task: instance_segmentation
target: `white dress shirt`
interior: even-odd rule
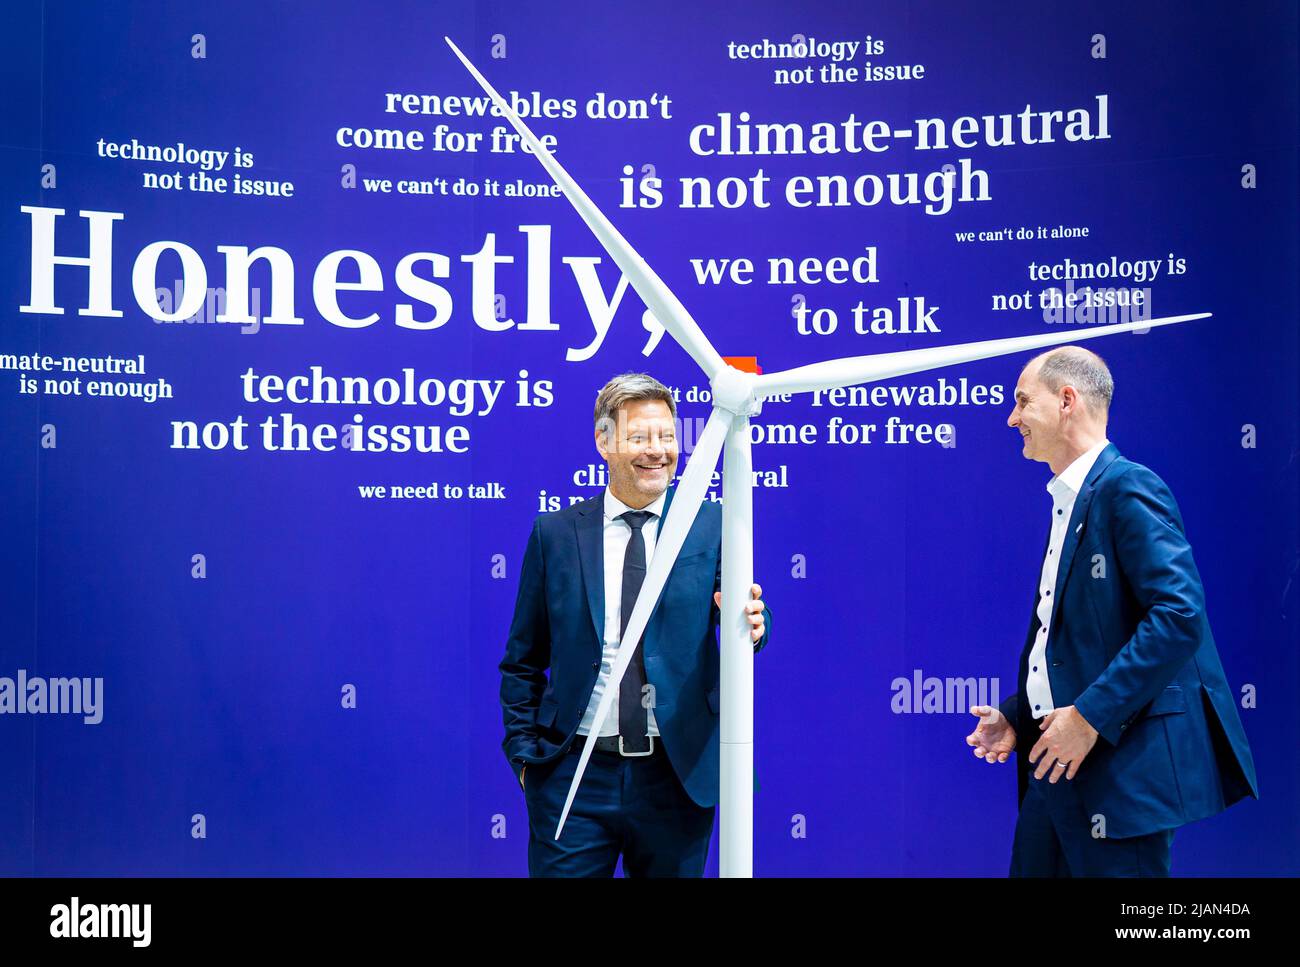
[[[587,708],[578,729],[579,735],[589,734],[599,704],[617,659],[620,641],[623,571],[626,550],[632,535],[632,527],[624,520],[618,519],[621,514],[635,510],[615,497],[607,485],[604,497],[603,544],[604,558],[604,631],[601,668]],[[666,501],[666,491],[643,509],[654,514],[642,526],[647,570],[653,556],[658,531]],[[619,694],[614,693],[612,706],[599,735],[606,736],[619,735]],[[653,708],[647,708],[648,735],[659,736]]]
[[[1026,694],[1034,719],[1041,718],[1054,709],[1046,657],[1047,646],[1055,604],[1054,593],[1062,551],[1076,498],[1096,459],[1109,442],[1103,439],[1078,457],[1061,473],[1053,476],[1046,486],[1053,502],[1052,523],[1048,547],[1041,570],[1037,616],[1040,624],[1028,658]]]

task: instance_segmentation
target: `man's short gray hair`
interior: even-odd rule
[[[1039,381],[1055,394],[1065,385],[1072,385],[1087,402],[1089,408],[1102,420],[1106,419],[1113,396],[1113,378],[1104,360],[1095,353],[1077,346],[1066,346],[1046,352],[1034,358],[1042,362],[1037,374]]]
[[[662,400],[667,404],[672,418],[676,419],[675,401],[671,390],[649,374],[627,372],[614,377],[600,390],[595,403],[594,420],[596,429],[605,428],[607,441],[610,433],[616,426],[619,409],[628,402],[647,400]]]

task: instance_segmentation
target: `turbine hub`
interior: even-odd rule
[[[712,379],[710,385],[714,405],[739,416],[749,417],[758,415],[761,411],[762,400],[755,397],[756,381],[755,374],[741,371],[725,364]]]

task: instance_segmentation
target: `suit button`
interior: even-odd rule
[[[600,665],[600,661],[594,661],[593,660],[592,665],[593,670],[598,669],[599,669]]]
[[[1123,723],[1119,726],[1121,731],[1126,729],[1127,727],[1127,723]]]

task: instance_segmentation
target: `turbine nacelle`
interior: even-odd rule
[[[735,415],[747,417],[757,415],[761,412],[762,398],[757,396],[758,378],[756,374],[741,371],[725,364],[713,377],[710,383],[713,405]]]

